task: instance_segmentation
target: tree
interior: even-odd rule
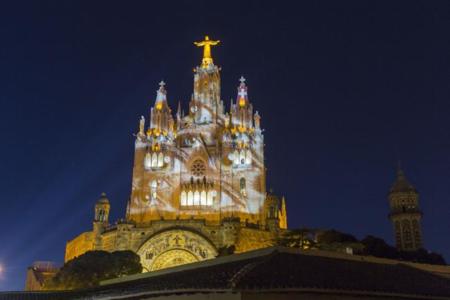
[[[328,244],[335,243],[354,243],[359,241],[352,235],[340,232],[332,229],[333,230],[327,230],[318,235],[317,239],[319,243],[324,243]]]
[[[363,255],[371,255],[377,257],[401,260],[422,263],[434,264],[439,265],[445,265],[446,263],[445,259],[439,254],[433,252],[429,252],[424,249],[420,249],[416,251],[399,251],[394,247],[387,244],[383,239],[368,235],[361,241],[364,246]]]
[[[397,249],[387,244],[383,239],[369,235],[362,239],[361,242],[364,246],[364,250],[363,250],[362,254],[385,258],[398,259],[399,257]]]
[[[315,246],[314,234],[313,231],[307,228],[302,228],[296,229],[286,231],[282,233],[276,238],[275,243],[280,246],[295,248],[305,249],[309,249]]]
[[[327,230],[317,235],[317,243],[316,248],[322,250],[335,251],[344,252],[350,249],[354,252],[360,252],[364,248],[362,244],[352,235],[340,232],[332,229],[333,230]]]
[[[424,249],[420,249],[416,251],[398,251],[399,259],[403,260],[421,263],[423,263],[440,265],[444,265],[447,263],[446,262],[442,255],[432,252],[428,252],[428,251]]]
[[[346,252],[351,247],[352,253],[360,255],[368,255],[377,257],[422,263],[445,265],[445,259],[439,254],[428,251],[424,249],[420,249],[416,251],[400,251],[386,243],[383,239],[369,235],[360,241],[352,235],[333,230],[318,231],[305,228],[289,230],[282,233],[276,238],[275,243],[280,246],[304,249],[314,249],[339,252]]]
[[[104,251],[89,251],[69,261],[59,270],[55,276],[47,281],[44,286],[48,290],[63,290],[96,287],[101,281],[142,272],[142,266],[140,263],[140,257],[132,251],[126,251],[116,251],[111,253]]]

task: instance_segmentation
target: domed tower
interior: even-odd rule
[[[109,201],[105,193],[102,193],[100,198],[97,201],[95,207],[95,213],[94,222],[103,223],[103,224],[107,224],[108,222],[110,207]]]
[[[398,167],[397,176],[395,181],[390,189],[388,196],[390,207],[389,219],[390,219],[393,225],[397,250],[398,249],[404,251],[414,251],[423,247],[422,240],[421,220],[422,214],[421,210],[419,208],[419,195],[417,191],[407,180],[402,169]]]
[[[93,244],[93,249],[102,249],[102,240],[101,235],[105,229],[108,225],[108,221],[110,208],[110,204],[108,199],[105,193],[102,193],[100,197],[97,201],[95,205],[95,212],[93,226],[94,239]]]

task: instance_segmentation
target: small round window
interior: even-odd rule
[[[193,175],[198,177],[206,175],[205,174],[205,172],[206,168],[204,162],[201,160],[195,160],[192,165],[191,168],[191,172]]]

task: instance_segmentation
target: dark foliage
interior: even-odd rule
[[[433,264],[440,265],[445,265],[446,263],[445,259],[439,254],[433,252],[429,252],[424,249],[420,249],[416,251],[400,251],[393,247],[389,245],[383,240],[379,238],[370,235],[366,237],[360,242],[365,246],[362,254],[375,256],[378,257],[395,259],[414,262]]]
[[[286,231],[279,235],[275,241],[276,245],[287,247],[304,249],[308,249],[315,246],[314,236],[313,231],[307,228],[301,228],[299,229],[294,229]]]
[[[398,258],[398,253],[397,249],[389,245],[382,239],[369,235],[360,241],[364,245],[364,249],[361,254],[368,255],[385,258],[396,259]]]
[[[354,236],[334,230],[327,230],[317,236],[317,239],[318,243],[323,243],[327,244],[336,243],[354,243],[359,241],[354,237]]]
[[[86,288],[97,286],[100,281],[138,273],[142,272],[142,266],[140,263],[140,258],[135,252],[128,251],[117,251],[112,253],[104,251],[89,251],[69,261],[60,269],[56,275],[45,284],[46,289],[51,290],[60,290]]]
[[[334,230],[318,231],[310,229],[302,228],[287,231],[281,234],[275,241],[277,245],[288,247],[306,249],[314,249],[345,252],[348,247],[352,249],[354,254],[375,256],[376,257],[394,259],[415,262],[442,265],[446,264],[444,258],[439,254],[428,251],[424,249],[420,249],[417,251],[399,251],[394,247],[389,245],[382,239],[369,235],[360,241],[351,235]]]

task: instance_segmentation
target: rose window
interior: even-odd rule
[[[206,175],[205,174],[205,172],[206,168],[204,162],[200,160],[195,160],[192,165],[191,168],[191,172],[193,175],[198,177]]]

